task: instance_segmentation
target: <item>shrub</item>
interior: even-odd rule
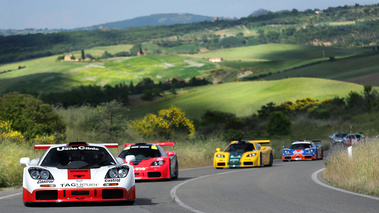
[[[0,119],[11,122],[11,126],[13,130],[21,132],[26,138],[33,138],[39,135],[56,135],[54,136],[62,141],[65,137],[64,135],[66,127],[62,120],[51,105],[45,104],[40,100],[33,97],[33,96],[25,94],[20,94],[16,92],[12,92],[6,94],[0,98]]]
[[[164,138],[168,138],[177,131],[183,131],[187,133],[189,138],[192,138],[195,133],[195,128],[192,121],[185,117],[185,113],[178,108],[173,106],[168,109],[163,109],[158,112],[158,115],[148,113],[143,119],[135,120],[131,122],[131,128],[136,129],[137,133],[143,136],[148,138],[153,136],[158,135]]]

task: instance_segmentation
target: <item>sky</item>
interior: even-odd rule
[[[248,16],[255,11],[259,9],[265,9],[274,12],[282,10],[290,10],[295,9],[302,11],[309,9],[325,9],[331,7],[360,4],[361,5],[374,4],[378,4],[379,0],[0,0],[0,29],[20,29],[31,28],[42,29],[46,28],[53,29],[71,29],[81,27],[85,27],[117,21],[121,21],[154,14],[171,13],[189,13],[214,17],[219,16],[234,17],[239,18]]]

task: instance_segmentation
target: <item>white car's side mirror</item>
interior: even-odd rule
[[[116,157],[118,164],[124,164],[125,163],[123,159],[119,157]]]
[[[127,163],[134,162],[136,159],[134,155],[127,155],[125,158],[125,162]]]
[[[30,163],[30,158],[28,157],[24,157],[20,159],[20,164],[25,165],[29,165]]]

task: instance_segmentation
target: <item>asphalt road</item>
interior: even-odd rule
[[[379,212],[379,197],[369,198],[343,192],[323,186],[315,182],[312,177],[322,173],[315,173],[324,167],[325,160],[320,161],[284,162],[275,159],[273,167],[242,169],[229,169],[217,170],[211,167],[184,170],[180,170],[179,179],[174,181],[160,181],[136,182],[136,193],[137,199],[134,205],[129,206],[119,205],[106,205],[94,204],[81,206],[73,205],[67,205],[36,207],[23,207],[21,190],[13,190],[0,193],[0,213],[27,212],[88,212],[92,213],[129,212],[143,213],[150,212],[215,212],[219,213],[228,212],[311,212],[355,212]]]

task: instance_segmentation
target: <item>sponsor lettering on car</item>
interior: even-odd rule
[[[91,150],[98,151],[99,149],[95,147],[80,146],[78,147],[57,147],[57,151],[63,151],[78,150]]]
[[[97,187],[100,185],[97,183],[62,183],[64,184],[60,184],[59,183],[60,187],[65,188],[74,188],[89,187]]]
[[[120,182],[120,179],[118,178],[114,178],[116,179],[105,179],[105,182]]]

